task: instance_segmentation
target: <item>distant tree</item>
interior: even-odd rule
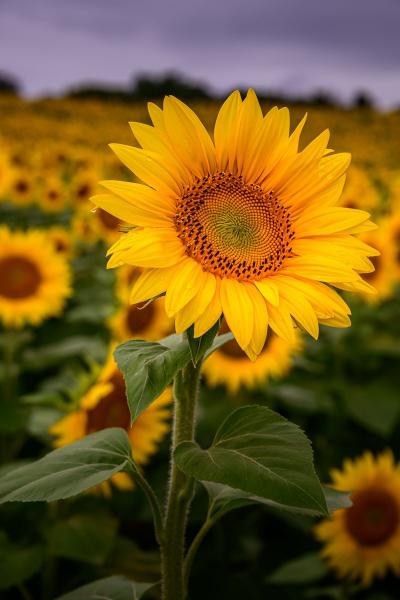
[[[368,92],[364,91],[360,91],[356,93],[356,94],[353,101],[353,105],[354,107],[363,108],[373,108],[374,106],[374,101],[372,97]]]
[[[0,94],[6,94],[19,95],[20,91],[20,86],[16,78],[12,75],[8,73],[0,71]]]
[[[336,98],[328,92],[324,90],[321,90],[314,94],[309,98],[308,102],[316,106],[327,107],[331,107],[336,106],[339,104]]]
[[[106,100],[106,101],[113,100],[125,101],[129,99],[127,91],[123,88],[108,86],[107,84],[97,83],[81,83],[83,84],[78,84],[69,89],[65,92],[65,96],[69,98],[89,99]]]
[[[205,85],[192,81],[177,73],[171,72],[166,74],[154,75],[142,74],[135,78],[130,92],[133,97],[138,100],[144,100],[159,99],[170,94],[178,97],[184,100],[203,99],[210,99],[211,95],[208,89]]]

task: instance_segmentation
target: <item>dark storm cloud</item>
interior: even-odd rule
[[[92,0],[0,0],[0,67],[15,72],[25,82],[27,93],[58,91],[64,86],[86,78],[124,83],[135,72],[148,70],[155,72],[172,67],[209,82],[218,89],[229,88],[239,84],[304,93],[323,87],[347,98],[357,89],[368,88],[383,104],[400,103],[400,2],[396,0],[231,0]]]

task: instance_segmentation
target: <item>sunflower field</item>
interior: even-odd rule
[[[195,118],[171,100],[164,110],[140,104],[71,99],[28,101],[5,95],[0,96],[0,395],[0,598],[11,600],[160,599],[270,599],[398,600],[400,579],[400,112],[382,113],[367,107],[350,109],[299,105],[290,107],[290,137],[281,162],[307,150],[310,163],[295,163],[285,185],[303,177],[298,198],[324,172],[339,207],[318,222],[328,192],[321,189],[306,217],[290,217],[290,205],[233,172],[255,173],[256,150],[239,135],[258,114],[250,94],[235,144],[245,150],[233,161],[228,142],[229,124],[238,101],[235,95],[214,133],[218,161],[227,169],[195,171],[196,141],[189,136]],[[190,383],[186,363],[195,365],[204,359],[196,417],[196,443],[188,433],[175,454],[177,471],[168,465],[173,425],[174,395],[183,399]],[[171,163],[183,180],[191,167],[193,176],[176,205],[174,239],[159,234],[172,209],[168,194],[155,193],[170,186]],[[221,102],[201,101],[191,106],[205,126],[199,145],[211,165],[209,144]],[[257,444],[221,472],[222,453],[243,453],[245,422],[265,445],[267,458],[255,457]],[[180,543],[185,544],[184,593],[168,581],[160,592],[161,571],[171,574],[182,557],[174,556]],[[183,514],[163,523],[165,489],[176,487],[184,505]],[[262,112],[283,121],[289,114],[262,102]],[[148,148],[146,164],[125,148]],[[255,287],[248,282],[269,275],[274,284]],[[274,191],[285,173],[276,157]],[[139,221],[131,220],[133,188],[140,192],[135,209]],[[150,132],[151,121],[160,131],[157,148]],[[249,249],[250,260],[242,260],[242,248]],[[246,334],[250,305],[252,333]],[[268,317],[268,334],[258,332]],[[333,172],[331,147],[338,158]],[[288,263],[289,277],[278,273]],[[138,236],[150,226],[145,242]],[[208,213],[201,200],[208,193]],[[245,298],[238,287],[251,288]],[[166,157],[152,169],[162,151]],[[157,543],[164,549],[163,567]],[[265,230],[276,237],[265,240]]]

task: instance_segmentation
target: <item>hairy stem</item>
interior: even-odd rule
[[[163,600],[185,600],[186,592],[183,571],[185,548],[185,535],[187,516],[194,489],[194,480],[180,471],[174,463],[173,456],[175,449],[181,442],[193,440],[194,434],[195,410],[198,393],[199,379],[201,364],[195,366],[190,362],[176,377],[174,383],[174,412],[173,435],[171,451],[170,481],[164,529],[164,540],[162,546],[162,576]]]

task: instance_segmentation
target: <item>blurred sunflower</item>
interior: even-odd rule
[[[315,527],[317,538],[325,544],[322,554],[337,572],[339,576],[361,581],[367,587],[375,577],[383,577],[390,568],[400,576],[400,466],[394,463],[392,452],[388,451],[374,458],[369,451],[354,461],[346,459],[342,471],[336,469],[332,473],[333,487],[339,491],[351,491],[352,507],[345,509],[340,509],[333,513],[332,519],[325,519]]]
[[[120,237],[122,228],[121,221],[108,212],[99,207],[91,211],[91,215],[93,220],[93,227],[99,238],[109,243],[112,243]]]
[[[341,196],[340,205],[348,208],[352,208],[370,211],[374,211],[379,205],[379,194],[367,172],[363,168],[352,165],[349,169],[342,197]]]
[[[109,325],[112,332],[112,336],[119,341],[131,339],[142,339],[152,341],[156,341],[171,332],[172,326],[172,321],[166,316],[163,299],[159,299],[152,302],[145,303],[144,305],[128,304],[123,305],[109,321]]]
[[[396,266],[396,270],[397,280],[400,280],[400,213],[396,213],[387,218],[386,224],[386,228],[387,238],[391,242],[393,249],[393,255]]]
[[[91,213],[87,208],[87,207],[76,210],[71,219],[71,228],[73,239],[86,244],[92,244],[98,241],[98,233],[95,227],[95,224]]]
[[[66,197],[63,185],[58,177],[53,175],[46,178],[40,185],[38,196],[41,209],[45,212],[53,213],[62,212],[66,206]]]
[[[55,251],[45,232],[34,230],[26,232],[12,232],[6,227],[0,227],[0,318],[7,327],[21,327],[26,323],[37,325],[48,317],[58,315],[62,310],[66,300],[71,294],[71,274],[66,260]]]
[[[116,295],[120,302],[124,303],[128,303],[129,301],[131,289],[134,283],[141,273],[142,269],[141,268],[128,265],[125,265],[119,269],[116,273]]]
[[[77,207],[87,207],[89,204],[89,199],[96,189],[98,184],[97,182],[98,178],[94,172],[85,170],[80,170],[71,182],[69,192],[69,197],[73,205]]]
[[[291,366],[293,355],[300,351],[302,347],[300,336],[296,330],[294,340],[289,342],[269,331],[265,341],[263,349],[255,361],[251,362],[235,340],[226,343],[206,360],[203,367],[204,374],[209,385],[214,386],[224,384],[231,393],[236,393],[241,386],[251,389],[265,382],[271,377],[281,377],[287,373]],[[219,333],[225,333],[230,330],[224,322]]]
[[[131,124],[134,135],[143,148],[112,144],[115,154],[146,184],[112,181],[101,182],[109,192],[92,198],[94,204],[118,218],[137,227],[122,236],[110,249],[109,268],[127,264],[143,267],[144,271],[134,284],[131,301],[136,304],[166,292],[166,313],[174,318],[177,332],[185,331],[193,322],[195,337],[204,334],[223,314],[240,347],[253,359],[263,350],[269,324],[276,335],[294,341],[293,325],[297,324],[317,338],[319,322],[340,328],[349,326],[349,308],[328,285],[350,284],[355,292],[363,288],[361,274],[372,269],[368,256],[375,252],[350,235],[374,228],[366,212],[337,206],[350,158],[348,154],[333,154],[327,148],[329,133],[325,131],[300,152],[297,145],[306,118],[289,135],[289,110],[274,108],[263,117],[256,95],[250,90],[244,102],[235,91],[222,106],[215,125],[214,142],[194,112],[174,97],[165,97],[163,110],[150,102],[149,111],[153,126],[136,123]]]
[[[368,273],[364,274],[364,280],[376,290],[376,294],[372,295],[366,293],[363,298],[370,303],[375,303],[380,302],[388,298],[393,294],[396,275],[396,267],[395,244],[393,238],[389,235],[387,225],[383,224],[378,231],[368,232],[362,236],[362,240],[367,244],[371,244],[380,253],[370,258],[375,270]]]
[[[91,433],[110,427],[122,427],[127,431],[131,444],[134,459],[137,465],[145,465],[157,450],[159,444],[169,429],[168,421],[170,416],[169,406],[172,400],[171,390],[167,388],[130,426],[130,415],[127,402],[124,379],[111,354],[94,384],[82,398],[77,409],[67,415],[51,427],[50,432],[55,436],[54,445],[60,447],[78,440]],[[127,473],[119,473],[111,478],[112,483],[122,489],[132,489],[132,481]],[[109,493],[110,489],[109,482],[104,482],[101,487],[105,493]]]
[[[20,206],[30,204],[34,199],[34,190],[35,188],[33,180],[26,170],[22,169],[14,169],[11,175],[11,179],[9,185],[9,191],[12,202]]]
[[[6,194],[8,190],[9,183],[11,178],[11,166],[9,160],[7,156],[4,152],[0,151],[0,198]]]
[[[74,247],[74,243],[72,237],[71,232],[65,228],[61,226],[53,226],[46,230],[47,235],[57,253],[69,258],[73,255]]]

